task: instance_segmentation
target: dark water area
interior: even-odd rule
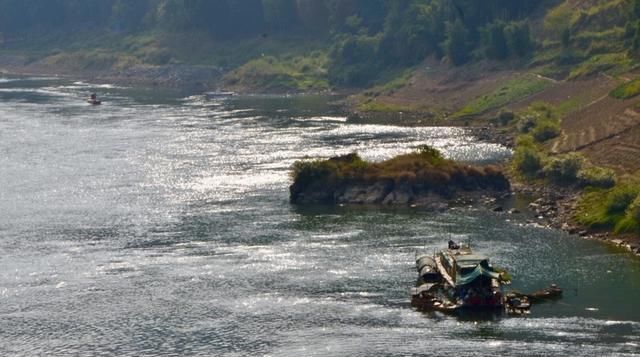
[[[203,96],[151,88],[126,88],[42,78],[0,78],[0,356],[357,356],[490,355],[507,356],[540,355],[631,356],[640,354],[640,261],[624,251],[526,223],[526,218],[462,207],[443,214],[411,209],[335,207],[298,207],[288,204],[289,169],[294,160],[357,152],[368,160],[382,160],[427,143],[440,149],[449,157],[470,162],[498,161],[511,155],[505,147],[479,142],[460,128],[407,128],[349,123],[327,97],[240,97],[208,99]],[[414,260],[416,252],[439,250],[450,239],[471,241],[476,251],[490,256],[495,265],[508,269],[514,278],[512,289],[530,291],[554,282],[566,289],[564,299],[535,307],[527,318],[463,318],[417,312],[409,305],[409,291],[415,281]],[[88,106],[83,99],[96,90],[104,105]]]

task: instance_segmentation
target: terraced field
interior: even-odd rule
[[[494,117],[505,108],[518,112],[537,102],[547,103],[556,107],[562,117],[561,136],[552,144],[551,153],[561,154],[576,151],[582,152],[596,165],[610,167],[620,173],[630,173],[640,170],[640,96],[624,100],[611,97],[609,93],[626,80],[630,80],[638,74],[632,73],[616,78],[603,74],[575,80],[559,81],[533,74],[495,68],[451,68],[437,64],[429,64],[413,74],[406,85],[400,88],[379,93],[375,98],[376,102],[419,112],[429,112],[436,118],[452,118],[464,108],[486,99],[487,105],[465,119]],[[505,96],[512,94],[507,84],[518,80],[531,78],[548,82],[546,88],[525,97],[513,95],[509,103],[503,104],[497,96],[506,90]],[[491,105],[492,100],[501,105]]]
[[[610,97],[606,86],[604,86],[602,96],[594,101],[564,117],[561,124],[562,130],[562,135],[554,144],[552,149],[553,153],[564,153],[574,151],[581,151],[596,164],[610,167],[619,172],[634,172],[640,169],[640,113],[638,109],[640,102],[640,97],[627,100],[621,100]]]
[[[375,95],[374,102],[395,108],[404,108],[408,111],[427,112],[438,118],[447,118],[470,103],[500,89],[505,84],[524,74],[506,69],[494,68],[485,64],[479,64],[453,68],[439,63],[431,62],[416,71],[403,87],[391,90],[385,90]]]
[[[555,81],[553,85],[542,91],[509,106],[513,111],[520,111],[525,109],[532,104],[538,102],[542,102],[550,104],[559,109],[563,115],[567,115],[598,100],[604,96],[620,82],[610,77],[604,76],[596,76],[598,77],[571,81]]]
[[[582,152],[594,162],[610,167],[620,173],[633,173],[640,170],[640,125],[637,125],[620,134],[585,147]]]

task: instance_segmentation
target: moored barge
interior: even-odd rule
[[[530,303],[527,295],[504,294],[504,286],[510,283],[508,276],[503,272],[498,271],[492,266],[488,257],[473,252],[469,246],[462,246],[450,240],[448,248],[432,255],[424,254],[416,257],[416,268],[419,274],[416,287],[412,289],[412,305],[418,309],[451,313],[456,313],[464,311],[489,311],[504,312],[511,315],[525,315],[529,313]]]

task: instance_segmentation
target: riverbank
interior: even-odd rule
[[[640,257],[640,236],[632,234],[616,234],[605,230],[591,229],[580,224],[576,220],[577,205],[582,193],[580,189],[564,187],[553,185],[526,184],[512,181],[511,189],[513,194],[525,195],[532,198],[527,208],[534,217],[528,222],[563,231],[569,234],[590,240],[595,240],[625,249]]]
[[[120,68],[108,69],[103,68],[95,69],[87,69],[53,63],[43,60],[31,61],[27,55],[16,55],[0,54],[0,74],[14,76],[41,76],[78,79],[99,83],[105,83],[126,86],[155,86],[177,88],[185,88],[202,91],[219,89],[224,72],[221,68],[212,66],[170,64],[172,65],[145,65],[139,64]]]

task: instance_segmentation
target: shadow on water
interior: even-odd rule
[[[496,322],[502,319],[512,318],[501,311],[497,311],[494,309],[483,309],[481,310],[463,310],[451,313],[446,313],[435,311],[426,311],[418,310],[422,315],[430,319],[437,320],[450,319],[452,318],[460,322]]]
[[[339,206],[328,204],[296,205],[291,203],[291,208],[294,213],[304,217],[305,216],[339,215],[358,215],[362,216],[366,215],[379,213],[384,214],[390,214],[409,215],[429,213],[430,211],[418,208],[386,206],[366,205],[339,205]]]

